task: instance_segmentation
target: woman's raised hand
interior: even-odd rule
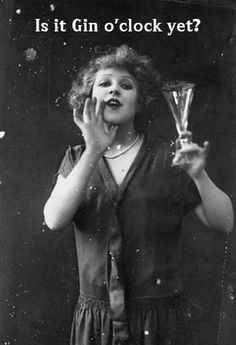
[[[73,116],[75,124],[79,127],[81,131],[85,141],[86,149],[94,151],[98,154],[102,154],[112,143],[115,138],[116,133],[118,126],[108,126],[106,123],[105,125],[103,117],[104,111],[106,105],[104,101],[100,102],[97,109],[97,102],[96,98],[93,99],[87,98],[85,102],[82,118],[81,116],[76,108],[73,109]]]
[[[203,147],[199,146],[197,143],[189,142],[185,142],[181,145],[181,140],[177,139],[175,156],[172,163],[173,166],[177,166],[181,168],[187,172],[192,178],[196,178],[202,173],[205,168],[209,149],[209,142],[204,142]],[[191,137],[191,132],[186,132],[186,137]]]

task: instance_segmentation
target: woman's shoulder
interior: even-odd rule
[[[81,144],[80,145],[70,146],[70,144],[66,150],[64,158],[65,158],[71,162],[73,164],[75,164],[80,158],[82,154],[85,149],[85,145]]]
[[[73,168],[80,158],[85,148],[85,146],[83,145],[77,145],[75,146],[68,146],[64,155],[64,158],[63,158],[59,169],[58,172],[60,174],[64,177],[66,177]]]

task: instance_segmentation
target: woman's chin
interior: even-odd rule
[[[104,115],[104,121],[107,125],[112,126],[128,126],[133,125],[133,119],[122,118],[117,116],[108,115]]]
[[[118,117],[110,116],[112,115],[108,116],[110,115],[104,115],[104,122],[108,125],[110,126],[115,125],[119,125],[121,121],[118,121],[120,120],[116,118]]]

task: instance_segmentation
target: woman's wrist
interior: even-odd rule
[[[192,179],[194,183],[198,186],[204,185],[206,183],[210,181],[210,179],[205,169],[202,170],[202,171],[197,174],[193,176],[191,176]]]
[[[205,169],[204,169],[199,172],[195,174],[191,174],[190,176],[195,183],[202,183],[200,182],[204,181],[208,178],[209,178]]]
[[[93,164],[97,162],[102,156],[105,150],[103,151],[96,149],[98,148],[92,147],[87,147],[85,150],[83,155],[89,160],[91,164]]]

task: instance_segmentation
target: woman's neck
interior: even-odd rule
[[[112,144],[109,148],[108,151],[113,154],[117,153],[123,149],[131,145],[136,139],[138,134],[136,130],[135,130],[133,126],[127,127],[129,128],[125,127],[126,128],[119,126],[116,133],[116,136]]]

